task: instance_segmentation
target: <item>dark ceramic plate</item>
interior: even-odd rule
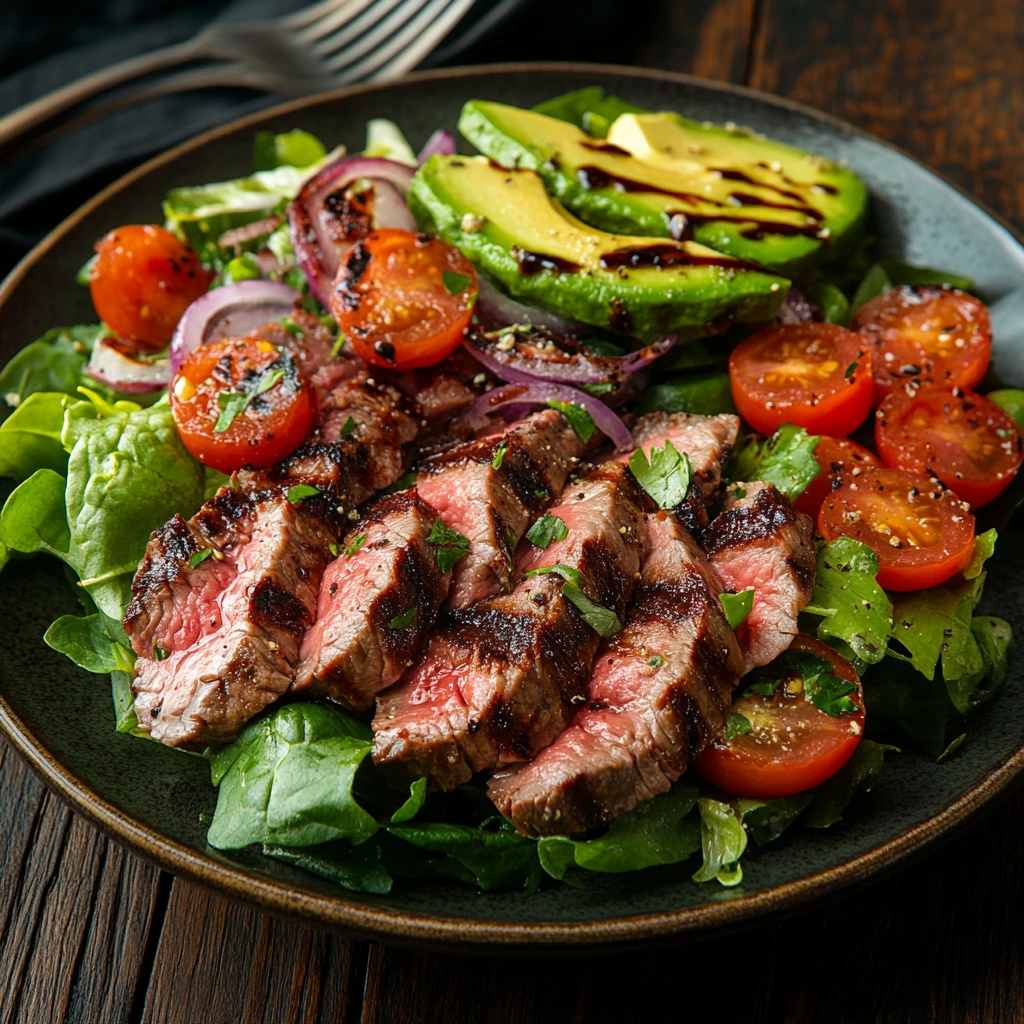
[[[346,893],[285,866],[230,858],[207,847],[200,814],[212,812],[215,800],[205,761],[114,732],[109,688],[104,679],[81,672],[42,643],[42,633],[57,615],[76,610],[75,598],[58,565],[41,560],[9,566],[0,576],[0,725],[53,788],[115,838],[170,870],[227,894],[283,913],[398,941],[479,947],[584,946],[700,932],[794,909],[904,860],[946,835],[1005,790],[1024,764],[1024,659],[1016,658],[1006,692],[993,712],[979,716],[959,754],[943,766],[909,753],[891,759],[875,791],[853,808],[841,826],[822,832],[801,831],[746,859],[743,885],[732,889],[691,884],[687,868],[653,870],[634,876],[595,876],[583,891],[561,886],[526,897],[516,894],[481,895],[467,888],[438,884],[399,884],[387,898]],[[93,320],[88,292],[72,283],[94,240],[116,225],[158,219],[163,195],[173,186],[218,180],[249,172],[253,131],[303,126],[330,142],[359,149],[367,117],[384,116],[399,122],[416,145],[438,126],[454,128],[462,101],[476,96],[525,105],[594,82],[646,107],[677,109],[699,119],[737,122],[830,158],[848,161],[866,180],[872,193],[874,226],[885,255],[971,275],[993,307],[997,368],[1010,382],[1024,383],[1024,351],[1013,325],[1024,323],[1024,249],[1009,229],[951,185],[901,153],[843,123],[767,96],[668,74],[599,67],[542,65],[439,71],[385,86],[358,88],[284,106],[220,129],[158,157],[108,188],[57,229],[16,269],[0,291],[0,354],[4,360],[53,325]],[[1024,589],[1008,569],[1016,560],[1006,544],[990,575],[984,602],[1024,634]]]

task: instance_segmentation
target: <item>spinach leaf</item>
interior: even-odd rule
[[[410,794],[400,807],[393,812],[390,818],[390,824],[399,824],[410,820],[415,817],[422,808],[427,796],[427,778],[419,778],[410,784]]]
[[[470,545],[469,539],[457,531],[449,527],[438,517],[434,522],[426,541],[437,548],[437,562],[439,571],[443,573],[449,572],[459,560],[468,553]]]
[[[352,891],[386,894],[392,889],[392,878],[383,862],[380,846],[372,840],[355,846],[343,839],[307,847],[286,847],[275,845],[263,845],[264,854],[324,878]]]
[[[850,318],[850,305],[849,301],[840,288],[832,283],[822,280],[809,287],[806,292],[806,296],[811,303],[819,308],[824,322],[847,326]]]
[[[54,328],[16,354],[6,365],[0,375],[0,395],[12,409],[36,392],[58,392],[76,396],[76,389],[82,382],[82,372],[97,337],[102,336],[104,327],[97,325],[66,328]]]
[[[1009,670],[1008,653],[1012,638],[1012,628],[1005,620],[992,616],[975,616],[971,623],[971,630],[982,657],[984,677],[988,684],[982,689],[976,690],[972,697],[972,708],[989,700],[996,695],[1007,679]]]
[[[909,663],[887,658],[871,670],[862,680],[867,710],[867,717],[873,728],[887,726],[897,729],[911,739],[933,758],[938,758],[946,747],[946,732],[952,709],[944,683],[939,679],[930,680],[915,670]]]
[[[134,696],[131,688],[132,676],[131,672],[118,670],[111,673],[112,697],[115,710],[115,728],[118,733],[134,733],[138,728],[138,722],[134,707]]]
[[[811,801],[814,795],[812,791],[768,800],[754,799],[741,799],[734,801],[734,805],[743,825],[760,848],[777,838],[794,822]]]
[[[915,266],[898,261],[880,261],[870,267],[858,287],[850,305],[854,312],[870,300],[900,285],[941,285],[968,291],[973,285],[972,279],[947,271]]]
[[[738,447],[728,467],[728,479],[734,482],[762,481],[773,485],[790,499],[795,500],[822,470],[813,456],[818,443],[818,437],[810,435],[804,429],[785,423],[767,441],[761,442],[753,435],[748,436]]]
[[[476,827],[450,823],[397,824],[387,829],[391,835],[420,850],[440,854],[454,867],[462,870],[443,872],[456,875],[473,882],[485,891],[522,889],[532,893],[539,884],[541,872],[536,843],[517,834],[510,823],[496,816]],[[431,874],[442,873],[428,869]]]
[[[692,875],[694,882],[705,882],[717,879],[723,886],[733,886],[742,882],[743,872],[739,862],[747,844],[747,836],[737,812],[730,804],[711,798],[702,797],[697,800],[701,823],[701,847],[703,854],[702,867]]]
[[[639,483],[660,509],[673,509],[685,500],[692,476],[692,466],[687,454],[678,451],[667,439],[663,448],[652,447],[649,452],[650,462],[642,448],[638,448],[629,458],[629,467]]]
[[[623,873],[659,865],[679,863],[701,849],[700,827],[691,812],[697,800],[697,788],[680,782],[667,792],[642,803],[614,820],[604,835],[591,839],[573,839],[566,836],[542,837],[537,844],[541,864],[546,872],[556,878],[563,879],[568,869],[574,867],[600,873]]]
[[[801,819],[805,826],[813,828],[826,828],[838,823],[854,796],[871,790],[883,767],[884,755],[887,751],[894,751],[898,748],[868,740],[861,740],[848,763],[828,780],[815,789],[813,799]]]
[[[1016,423],[1024,431],[1024,390],[1016,389],[1001,389],[987,393],[986,397],[1002,408]]]
[[[71,544],[71,537],[66,515],[65,500],[66,479],[51,469],[40,469],[17,487],[9,496],[0,513],[0,541],[8,550],[24,553],[48,553],[67,561]]]
[[[544,515],[534,522],[525,535],[527,541],[539,548],[546,549],[552,541],[562,541],[568,536],[568,528],[562,519],[553,515]]]
[[[755,594],[754,588],[751,587],[737,593],[722,592],[719,596],[730,628],[735,629],[744,622],[752,610]]]
[[[99,611],[87,616],[63,615],[50,625],[43,638],[50,647],[70,658],[75,664],[89,672],[105,674],[117,671],[130,672],[135,660],[135,656],[122,623]]]
[[[729,374],[724,372],[697,375],[652,385],[644,391],[635,409],[639,414],[658,410],[671,413],[684,412],[705,415],[714,415],[724,413],[735,413],[736,409],[733,402]]]
[[[56,392],[35,392],[19,403],[0,427],[0,476],[11,477],[19,481],[25,480],[39,468],[48,468],[62,474],[66,473],[68,456],[61,442],[61,433],[66,405],[73,401],[67,394]]]
[[[358,845],[378,830],[375,818],[356,802],[352,789],[357,769],[373,748],[369,729],[347,713],[320,705],[299,702],[278,708],[275,712],[249,724],[239,738],[211,758],[211,780],[219,789],[217,807],[207,838],[211,845],[219,849],[237,849],[256,843],[277,846],[308,846],[345,838]]]
[[[836,639],[849,646],[856,661],[862,666],[877,663],[885,656],[887,644],[892,631],[893,611],[891,602],[877,582],[878,562],[876,554],[866,545],[851,538],[839,537],[825,545],[818,553],[816,580],[810,604],[804,609],[805,613],[823,617],[816,629],[820,640]]]

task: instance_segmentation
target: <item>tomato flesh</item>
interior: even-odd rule
[[[729,362],[730,381],[734,401],[740,416],[759,432],[769,434],[785,423],[793,423],[815,434],[843,437],[861,424],[870,412],[873,390],[870,358],[862,337],[838,325],[821,323],[800,323],[769,327],[744,340],[732,352]]]
[[[478,288],[476,273],[472,263],[457,249],[436,238],[395,228],[377,230],[351,247],[343,258],[331,297],[331,309],[337,323],[363,360],[386,368],[411,369],[434,365],[458,347],[470,322]]]
[[[290,354],[283,348],[255,338],[229,338],[200,345],[181,365],[171,385],[171,406],[177,429],[187,449],[204,464],[228,474],[246,465],[261,467],[272,465],[289,455],[307,437],[316,416],[315,392],[301,377]]]
[[[996,404],[977,394],[954,387],[931,386],[908,392],[903,388],[895,390],[883,401],[876,414],[876,440],[879,452],[886,465],[936,477],[951,488],[974,509],[997,497],[1013,480],[1024,458],[1024,441],[1014,420]]]
[[[794,503],[798,510],[816,519],[821,508],[832,488],[832,482],[838,475],[858,469],[881,466],[880,460],[869,449],[849,439],[820,436],[814,451],[814,457],[822,470],[811,482]]]
[[[965,292],[931,286],[900,286],[864,304],[855,314],[851,327],[862,335],[872,348],[876,404],[899,385],[914,381],[973,388],[983,379],[990,360],[992,339],[989,313],[984,304]]]
[[[176,326],[187,307],[207,290],[214,274],[202,267],[196,253],[169,231],[155,225],[128,225],[112,231],[96,244],[96,258],[90,273],[90,291],[97,314],[118,338],[138,351],[148,352],[159,351],[169,342]]]
[[[751,725],[750,731],[727,740],[722,738],[700,754],[694,763],[700,774],[730,795],[765,799],[788,796],[811,789],[833,775],[850,759],[863,734],[865,715],[863,694],[858,677],[851,664],[823,642],[800,633],[793,640],[790,650],[804,650],[830,663],[834,675],[857,686],[848,696],[857,709],[832,717],[805,698],[803,679],[794,673],[782,674],[782,683],[771,697],[756,693],[745,693],[744,681],[739,684],[740,697],[733,703],[732,712],[743,715]]]
[[[852,473],[837,476],[839,483],[825,500],[818,518],[819,533],[829,542],[839,536],[849,536],[866,544],[874,550],[879,560],[878,582],[885,589],[900,591],[922,589],[940,584],[964,568],[971,559],[974,548],[974,519],[967,504],[936,480],[893,468],[867,468],[855,477]]]

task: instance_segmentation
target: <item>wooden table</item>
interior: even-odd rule
[[[794,919],[688,948],[568,961],[475,959],[405,951],[344,939],[234,906],[135,859],[72,814],[0,742],[0,1022],[232,1024],[239,1022],[492,1022],[685,1020],[687,1007],[707,1008],[718,1022],[1024,1022],[1024,793],[1019,793],[953,843],[882,883]],[[624,5],[624,34],[601,58],[750,84],[822,108],[893,141],[945,172],[1016,223],[1024,224],[1024,4],[1004,0],[646,0]]]

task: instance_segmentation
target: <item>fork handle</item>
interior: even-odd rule
[[[102,93],[149,74],[196,60],[208,51],[199,39],[193,39],[123,61],[99,70],[58,89],[0,118],[0,149],[7,149],[13,141],[54,119],[68,110]]]

